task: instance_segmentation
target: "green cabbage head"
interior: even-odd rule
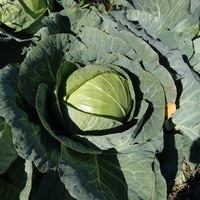
[[[31,32],[36,32],[40,26],[39,20],[44,14],[47,9],[47,5],[46,0],[25,0],[21,1],[17,0],[0,0],[0,22],[13,29],[17,32],[26,29],[26,32],[33,33]]]
[[[88,65],[88,66],[81,68],[77,70],[69,76],[66,82],[66,95],[64,99],[69,106],[71,106],[80,111],[86,113],[96,116],[100,116],[117,120],[117,121],[122,122],[126,118],[130,111],[132,105],[132,101],[129,89],[128,83],[125,77],[115,71],[107,70],[103,70],[101,65]],[[82,121],[78,120],[77,121],[75,117],[75,122],[78,126],[82,126]]]

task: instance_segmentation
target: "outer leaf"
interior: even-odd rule
[[[185,54],[189,57],[191,57],[193,53],[192,41],[191,40],[195,35],[198,31],[198,19],[192,15],[188,13],[190,0],[180,0],[175,2],[173,1],[156,0],[152,0],[147,2],[139,1],[135,1],[134,4],[137,10],[131,10],[127,12],[127,16],[129,20],[134,21],[138,21],[145,28],[148,33],[156,39],[159,38],[165,44],[173,48],[178,48],[182,50],[184,54]]]
[[[143,77],[142,75],[141,86],[141,90],[142,90],[144,94],[143,98],[147,100],[147,102],[150,101],[151,107],[149,111],[148,112],[149,117],[142,128],[142,130],[143,134],[139,134],[138,136],[140,137],[146,136],[145,132],[146,133],[153,136],[157,131],[158,135],[159,133],[162,129],[165,111],[165,105],[164,94],[162,88],[159,81],[153,79],[149,73],[144,73]]]
[[[76,70],[77,70],[78,66],[74,63],[66,61],[66,62],[63,63],[59,68],[56,75],[56,87],[54,91],[54,100],[51,106],[51,108],[53,111],[57,121],[58,121],[63,128],[63,129],[67,130],[67,124],[64,117],[64,113],[62,113],[62,109],[61,102],[63,102],[63,98],[66,94],[65,87],[66,83],[66,79]]]
[[[125,30],[129,32],[130,31],[139,37],[144,37],[144,39],[146,35],[144,27],[141,25],[136,21],[134,22],[136,23],[133,23],[127,19],[127,14],[126,10],[122,10],[115,12],[116,11],[111,12],[111,14],[117,22],[120,22],[117,25],[118,28],[119,26],[119,30]],[[130,5],[130,9],[133,9],[132,5],[131,7]],[[106,27],[111,27],[109,26],[108,26]]]
[[[18,88],[18,80],[19,69],[18,65],[9,65],[0,71],[0,112],[1,116],[5,118],[6,121],[9,125],[13,134],[13,142],[17,150],[18,154],[22,157],[27,159],[33,161],[36,166],[42,171],[46,171],[50,168],[54,168],[57,164],[59,157],[58,155],[57,142],[48,134],[46,132],[39,124],[34,124],[33,121],[31,123],[29,117],[35,116],[34,112],[29,108],[25,102],[25,105],[21,98],[21,94]],[[23,109],[27,110],[28,113],[33,115],[28,117]]]
[[[10,167],[7,172],[0,176],[0,183],[1,187],[0,188],[0,197],[1,199],[10,200],[28,199],[29,194],[30,190],[30,186],[27,184],[31,182],[30,181],[29,177],[33,176],[32,175],[32,172],[28,170],[26,169],[25,171],[24,165],[25,161],[20,158],[18,158]],[[22,191],[25,192],[25,189],[27,193],[21,193]],[[27,177],[28,175],[28,179]]]
[[[103,28],[102,23],[103,23],[101,19],[97,14],[96,10],[90,9],[78,9],[77,12],[73,13],[72,15],[68,15],[69,18],[72,26],[73,27],[72,30],[74,32],[77,34],[81,34],[81,33],[85,28],[86,27],[99,27],[97,28],[101,29]],[[67,14],[63,12],[62,14],[66,15]]]
[[[200,74],[200,38],[196,38],[193,42],[194,48],[194,53],[193,57],[189,60],[190,64],[196,72]]]
[[[146,28],[147,28],[150,34],[156,37],[162,32],[166,31],[167,29],[174,30],[179,32],[183,32],[189,25],[190,27],[190,22],[191,18],[188,12],[189,4],[189,0],[183,1],[184,0],[179,0],[175,2],[171,1],[157,0],[153,0],[146,2],[144,1],[146,0],[139,1],[135,0],[137,1],[134,1],[134,6],[135,6],[137,10],[135,11],[130,11],[129,19],[135,20],[138,19],[141,24]],[[134,12],[135,16],[133,14]]]
[[[165,182],[160,172],[159,167],[158,161],[155,159],[154,161],[154,153],[145,151],[145,149],[141,148],[141,151],[136,153],[130,154],[119,154],[118,157],[121,169],[125,177],[128,188],[128,199],[160,199],[164,200],[166,197],[166,189]],[[154,169],[152,171],[151,165]]]
[[[50,173],[45,173],[40,184],[39,191],[38,190],[37,200],[42,200],[46,199],[51,200],[76,200],[72,197],[71,197],[67,190],[65,189],[64,185],[61,181],[58,173],[56,172],[48,172]]]
[[[71,195],[75,198],[80,200],[93,199],[99,199],[103,200],[104,199],[108,200],[115,199],[127,199],[127,186],[123,175],[120,168],[116,155],[98,155],[82,154],[78,154],[75,152],[69,150],[62,146],[62,159],[60,165],[60,175],[61,179],[65,185]]]
[[[196,11],[194,10],[200,7],[200,2],[197,0],[191,0],[191,10],[194,11]]]
[[[61,3],[66,4],[67,4],[67,8],[61,11],[62,12],[51,13],[43,19],[43,23],[47,26],[45,27],[40,30],[35,34],[36,38],[33,39],[37,41],[39,38],[39,41],[43,40],[48,36],[51,34],[64,33],[72,33],[72,31],[75,35],[80,34],[85,27],[98,27],[101,29],[105,28],[102,25],[103,21],[101,19],[94,10],[90,9],[80,9],[76,12],[71,15],[70,16],[68,11],[69,11],[68,7],[71,1],[65,1],[65,0]],[[60,3],[61,0],[59,0]]]
[[[25,168],[24,171],[25,171],[27,175],[26,174],[27,179],[24,187],[20,194],[20,200],[25,200],[29,199],[29,196],[32,188],[32,184],[33,170],[32,162],[27,160],[26,159],[24,166],[25,164]]]
[[[73,52],[73,56],[72,54],[69,58],[69,54],[68,56],[67,54],[65,59],[70,60],[76,62],[77,62],[77,57],[79,58],[81,62],[85,63],[85,65],[91,64],[102,63],[106,64],[107,63],[109,64],[114,62],[114,61],[118,60],[118,59],[117,55],[112,54],[108,54],[104,52],[100,52],[95,50],[91,48],[88,48],[88,49],[76,51]]]
[[[200,136],[200,111],[199,113],[200,107],[200,82],[191,77],[186,78],[182,79],[183,89],[182,93],[180,97],[180,107],[174,115],[173,117],[173,121],[176,125],[176,129],[180,130],[190,138],[193,142],[199,138]]]
[[[2,174],[7,171],[7,170],[12,163],[17,157],[18,155],[14,146],[12,139],[12,133],[9,126],[5,123],[4,119],[0,117],[0,174]]]
[[[157,158],[155,158],[154,162],[152,166],[153,166],[153,170],[155,174],[155,188],[152,193],[152,199],[165,199],[167,195],[166,196],[167,192],[166,183],[164,180],[163,175],[160,168],[160,164]]]
[[[82,37],[83,43],[88,47],[100,52],[105,52],[109,54],[111,53],[115,54],[116,53],[121,54],[133,59],[138,57],[137,56],[137,55],[133,48],[129,45],[122,39],[118,37],[109,35],[104,32],[99,30],[95,28],[87,28],[89,27],[85,28],[83,34],[81,35]]]
[[[63,147],[63,154],[62,159],[60,165],[60,173],[61,179],[65,185],[65,187],[69,189],[69,193],[74,197],[81,200],[88,199],[99,199],[103,200],[114,199],[118,200],[122,199],[126,200],[131,199],[164,199],[166,194],[164,181],[161,176],[159,171],[154,173],[151,167],[154,162],[154,157],[152,152],[148,152],[142,149],[132,154],[116,154],[113,152],[107,153],[100,155],[78,154],[69,150],[68,150]],[[136,146],[134,149],[136,150],[138,147]],[[157,162],[155,166],[157,170]],[[157,182],[157,187],[154,186]]]
[[[34,36],[33,38],[36,43],[38,42],[36,41],[40,42],[50,35],[50,34],[63,33],[69,33],[71,32],[70,27],[71,29],[71,25],[68,16],[66,15],[66,10],[63,10],[63,11],[65,14],[65,15],[58,12],[54,12],[49,14],[49,15],[44,17],[42,20],[42,22],[45,26],[38,31]]]

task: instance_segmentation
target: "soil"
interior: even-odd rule
[[[167,200],[200,200],[200,168],[193,170],[192,171],[189,165],[185,160],[182,166],[182,169],[185,181],[183,183],[179,184],[174,184],[173,189],[172,187],[171,192],[168,197]]]

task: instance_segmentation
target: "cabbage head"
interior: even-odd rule
[[[26,0],[22,1],[16,0],[1,0],[0,3],[0,22],[8,27],[12,28],[14,31],[18,32],[24,30],[25,30],[30,33],[35,32],[39,29],[41,25],[40,22],[41,18],[45,16],[44,15],[47,10],[47,4],[46,0],[35,0],[37,1],[31,0]]]
[[[70,75],[66,82],[66,95],[64,98],[66,103],[76,109],[80,110],[80,114],[85,113],[91,114],[91,119],[93,115],[94,116],[101,116],[103,121],[104,117],[114,119],[117,121],[122,122],[126,118],[130,111],[132,105],[132,101],[131,96],[129,90],[128,81],[121,75],[108,67],[107,68],[103,65],[99,64],[95,64],[93,65],[88,65],[83,68],[79,69]],[[89,129],[87,127],[88,121],[85,121],[85,123],[81,123],[84,121],[84,116],[81,121],[76,118],[73,119],[76,124],[83,130]],[[91,130],[96,128],[92,126]],[[101,117],[99,119],[101,124]]]

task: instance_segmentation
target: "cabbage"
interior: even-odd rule
[[[41,27],[39,19],[43,16],[47,9],[47,4],[46,0],[26,0],[22,1],[14,0],[0,0],[0,22],[13,29],[17,32],[20,31],[24,30],[28,28],[27,32],[35,32],[39,29],[40,25]]]
[[[115,119],[118,121],[122,122],[129,113],[132,105],[132,101],[127,80],[121,75],[116,72],[112,72],[108,69],[104,72],[99,70],[99,66],[101,70],[102,65],[89,65],[85,67],[77,70],[69,76],[66,82],[66,95],[64,98],[67,104],[81,111],[80,116],[83,112],[87,113],[108,118]],[[74,118],[76,125],[85,130],[88,124],[83,124],[78,118]]]

